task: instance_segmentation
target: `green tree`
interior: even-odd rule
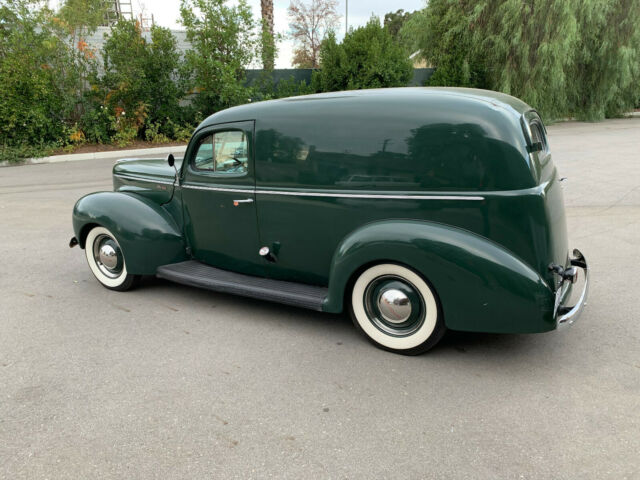
[[[406,44],[410,45],[410,51],[419,51],[421,56],[426,60],[428,65],[436,66],[436,72],[430,77],[428,85],[441,86],[485,87],[484,61],[478,58],[474,46],[470,21],[472,3],[468,1],[440,0],[431,0],[427,8],[413,15],[401,28],[400,36]]]
[[[335,34],[331,33],[323,43],[320,53],[322,69],[314,74],[314,84],[320,91],[328,91],[386,87],[405,86],[410,79],[413,71],[412,64],[408,58],[406,52],[398,43],[394,41],[388,30],[382,27],[377,17],[372,17],[365,26],[350,31],[345,37],[341,45],[336,42]]]
[[[125,113],[129,112],[133,115],[143,104],[149,123],[164,122],[168,119],[180,121],[180,112],[179,101],[183,95],[177,83],[180,66],[180,56],[177,51],[177,42],[169,29],[157,26],[151,27],[150,42],[143,37],[140,25],[136,20],[121,20],[112,28],[108,38],[103,47],[104,75],[101,82],[107,90],[108,104],[113,109],[120,107]]]
[[[412,40],[423,56],[437,70],[430,80],[430,85],[475,86],[501,91],[521,98],[551,119],[570,116],[594,120],[623,113],[636,105],[640,96],[640,22],[640,0],[621,0],[617,2],[606,0],[532,0],[525,2],[514,0],[431,0],[426,8],[407,21],[401,31],[401,36]]]
[[[383,24],[387,29],[393,38],[398,41],[401,41],[400,32],[404,24],[411,19],[411,17],[417,12],[406,12],[402,9],[400,9],[395,12],[390,12],[385,14]]]
[[[28,144],[44,146],[62,142],[71,116],[75,108],[78,76],[74,68],[73,57],[65,42],[65,32],[60,28],[52,11],[37,2],[22,0],[6,0],[0,8],[0,77],[2,84],[2,94],[0,98],[0,143],[4,148]]]
[[[590,120],[600,120],[606,117],[618,116],[629,111],[640,104],[640,27],[640,0],[622,0],[615,2],[604,0],[581,0],[577,12],[577,18],[579,33],[575,55],[575,60],[569,70],[568,91],[570,103],[573,111],[579,119]]]
[[[576,3],[563,0],[536,0],[532,2],[485,0],[475,5],[469,19],[469,27],[473,29],[473,46],[476,56],[485,59],[488,85],[492,88],[516,96],[543,112],[547,117],[554,118],[564,116],[569,109],[567,73],[574,60],[574,54],[579,34],[576,18]]]
[[[96,27],[102,24],[108,4],[102,0],[65,0],[59,10],[58,16],[65,24],[68,29],[73,41],[79,36],[88,32],[95,31]]]
[[[205,115],[220,109],[246,102],[250,97],[250,91],[243,84],[246,67],[261,56],[260,36],[255,34],[256,26],[246,0],[239,0],[236,6],[228,6],[224,0],[181,0],[181,18],[187,32],[187,37],[193,48],[185,53],[191,89],[198,94],[194,100],[194,107]]]
[[[87,36],[95,32],[96,28],[102,23],[108,5],[102,0],[64,0],[54,20],[58,26],[66,32],[66,38],[67,50],[73,59],[73,67],[78,77],[77,86],[74,96],[77,104],[72,121],[76,124],[85,112],[86,104],[84,95],[88,87],[89,76],[95,75],[97,64],[96,53],[85,40]]]

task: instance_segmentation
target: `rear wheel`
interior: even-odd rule
[[[403,266],[395,264],[380,264],[369,268],[359,275],[352,289],[350,311],[355,325],[362,332],[378,347],[397,353],[408,355],[417,355],[430,349],[441,339],[446,330],[434,291],[422,277],[413,271]]]
[[[128,273],[123,252],[114,235],[107,229],[103,227],[97,226],[90,230],[85,242],[85,253],[90,269],[99,282],[105,287],[112,290],[120,291],[124,291],[128,290],[136,285],[140,277],[139,276]]]

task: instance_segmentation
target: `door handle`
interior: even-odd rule
[[[233,205],[236,206],[237,206],[242,203],[253,203],[254,200],[250,198],[246,199],[241,199],[233,200]]]

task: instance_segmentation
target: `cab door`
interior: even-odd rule
[[[251,274],[258,274],[260,262],[255,197],[255,184],[253,152],[254,121],[221,124],[205,129],[194,137],[189,147],[183,168],[182,191],[185,225],[185,235],[193,258],[219,268]]]

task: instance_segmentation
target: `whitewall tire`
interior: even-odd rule
[[[85,253],[90,269],[98,281],[105,287],[112,290],[123,291],[130,289],[138,282],[139,276],[128,273],[123,252],[115,236],[107,229],[100,226],[96,226],[91,229],[86,238],[85,243]]]
[[[432,287],[418,274],[406,267],[397,264],[385,263],[370,267],[358,276],[351,292],[350,310],[355,325],[361,331],[377,346],[396,353],[411,355],[423,353],[435,345],[442,337],[446,330],[436,295]]]

